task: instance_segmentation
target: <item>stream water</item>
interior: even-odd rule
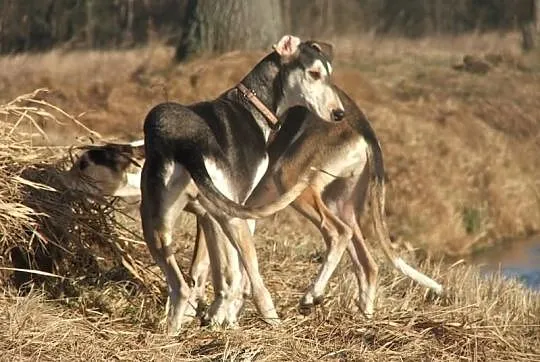
[[[487,274],[501,272],[503,276],[517,279],[533,290],[540,291],[540,237],[521,241],[508,242],[473,256],[472,262],[480,266],[482,273]]]

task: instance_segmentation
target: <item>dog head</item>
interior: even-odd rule
[[[342,120],[345,114],[343,105],[331,81],[333,52],[331,44],[313,41],[302,42],[299,38],[286,34],[274,47],[275,52],[280,56],[282,67],[281,71],[282,87],[282,95],[277,108],[277,114],[280,115],[293,106],[304,106],[324,120],[329,122]]]
[[[137,147],[131,145],[109,144],[101,146],[88,146],[84,152],[79,156],[67,174],[64,182],[68,188],[88,193],[97,196],[118,196],[123,197],[136,196],[140,196],[140,181],[141,167],[137,160],[141,160],[143,149],[141,146]]]

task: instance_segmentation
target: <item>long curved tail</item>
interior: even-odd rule
[[[311,171],[308,175],[299,181],[296,185],[279,196],[276,200],[269,204],[257,207],[250,207],[234,202],[221,193],[216,187],[206,169],[201,154],[192,154],[191,157],[184,158],[183,163],[190,173],[200,192],[199,197],[200,201],[206,209],[212,213],[226,216],[230,216],[245,219],[257,219],[269,216],[283,209],[296,199],[309,185],[309,179],[315,171]]]
[[[363,133],[369,146],[367,154],[371,185],[369,189],[372,216],[376,233],[380,243],[386,256],[396,269],[425,287],[430,288],[438,294],[442,294],[443,290],[443,286],[421,272],[408,265],[403,259],[394,253],[392,249],[387,225],[385,219],[385,194],[384,165],[382,151],[381,147],[371,126],[368,124]]]

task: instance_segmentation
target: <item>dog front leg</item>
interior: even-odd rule
[[[317,208],[322,218],[325,222],[320,226],[322,233],[327,245],[327,250],[324,261],[315,280],[306,293],[301,302],[302,305],[307,306],[320,303],[322,300],[326,286],[329,280],[340,261],[345,250],[350,242],[352,235],[352,230],[329,210],[325,206],[320,198],[320,194],[316,193],[314,197]]]
[[[250,280],[253,299],[256,307],[263,317],[264,321],[270,324],[278,324],[280,321],[270,294],[265,285],[259,270],[257,257],[255,248],[253,244],[250,231],[246,220],[235,218],[230,219],[220,218],[219,221],[223,230],[238,251],[243,265]]]
[[[327,248],[325,258],[316,278],[306,292],[300,301],[300,306],[305,313],[314,305],[322,302],[324,295],[324,291],[329,280],[340,260],[344,251],[350,243],[352,235],[351,229],[330,210],[326,207],[320,198],[320,193],[310,187],[303,192],[292,204],[293,207],[317,226],[323,235]]]
[[[203,325],[222,326],[235,326],[237,323],[238,314],[243,304],[242,291],[242,277],[241,266],[237,251],[227,239],[218,223],[211,216],[207,215],[200,218],[206,239],[211,266],[211,272],[215,297],[212,303],[208,309],[203,319]]]

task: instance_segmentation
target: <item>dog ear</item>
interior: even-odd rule
[[[273,44],[273,49],[280,55],[283,61],[287,62],[297,53],[301,40],[297,37],[290,35],[284,35],[274,46]]]
[[[314,48],[325,55],[325,56],[331,63],[333,60],[333,46],[329,43],[311,40],[309,41],[305,41],[307,42],[305,43]]]

